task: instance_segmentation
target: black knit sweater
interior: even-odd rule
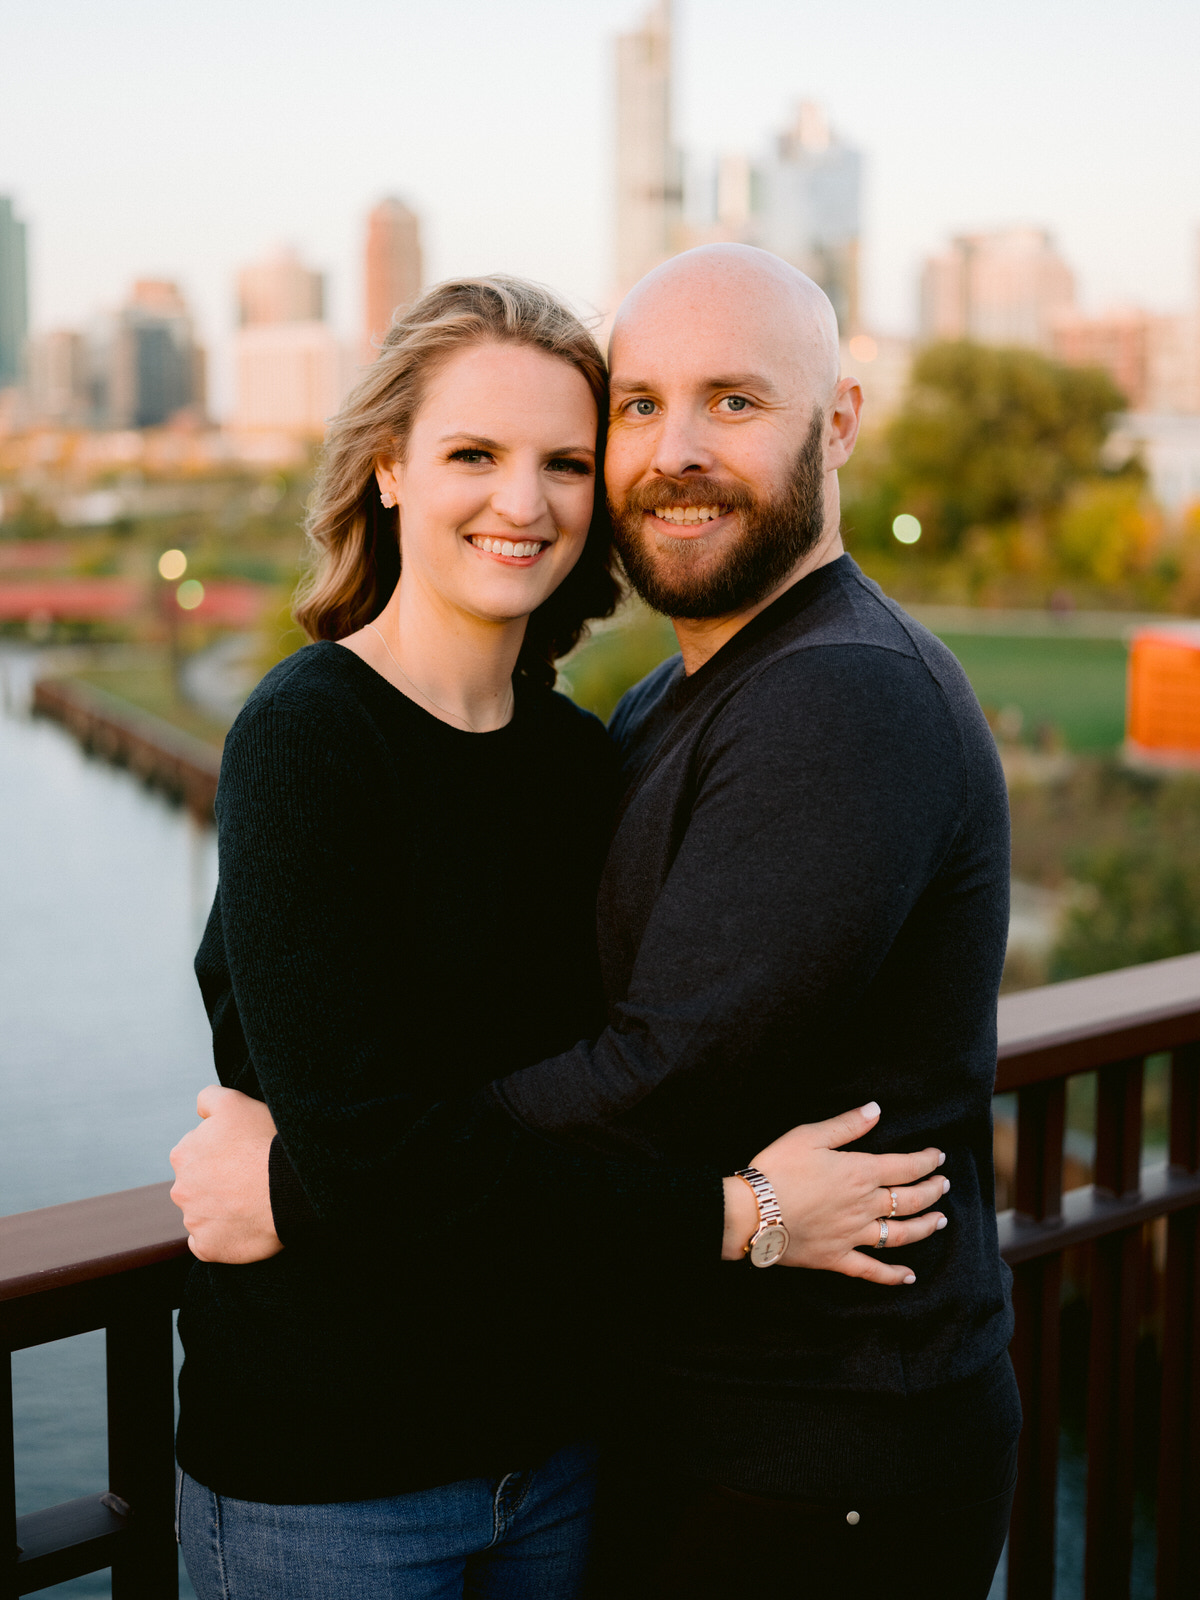
[[[273,1172],[319,1222],[272,1259],[252,1266],[193,1265],[179,1324],[185,1348],[177,1454],[196,1480],[235,1497],[283,1503],[370,1498],[528,1466],[593,1423],[597,1291],[607,1267],[664,1214],[690,1218],[680,1259],[718,1271],[722,1220],[719,1173],[576,1154],[531,1135],[477,1092],[492,1077],[569,1047],[603,1022],[594,928],[595,887],[608,836],[616,775],[613,748],[601,725],[558,694],[519,687],[513,722],[493,734],[460,733],[425,713],[342,646],[318,643],[279,666],[254,693],[227,740],[218,798],[220,885],[197,961],[221,1082],[267,1100],[281,1135]]]

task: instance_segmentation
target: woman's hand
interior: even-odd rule
[[[176,1176],[170,1197],[183,1213],[192,1253],[202,1261],[241,1265],[266,1259],[284,1248],[274,1230],[269,1188],[269,1151],[276,1129],[266,1104],[233,1090],[210,1084],[198,1096],[197,1109],[201,1122],[174,1147],[169,1158]]]
[[[941,1212],[926,1212],[950,1187],[937,1170],[944,1156],[936,1147],[912,1154],[875,1154],[841,1151],[839,1147],[863,1137],[879,1119],[880,1109],[875,1103],[818,1124],[797,1126],[760,1152],[752,1162],[773,1184],[791,1240],[779,1264],[832,1271],[886,1285],[911,1284],[916,1278],[909,1268],[862,1251],[879,1247],[880,1218],[888,1218],[887,1249],[915,1243],[948,1223]],[[740,1178],[725,1178],[726,1217],[723,1259],[739,1260],[759,1221],[757,1203],[748,1185]]]

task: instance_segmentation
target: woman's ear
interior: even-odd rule
[[[399,486],[396,473],[398,463],[394,462],[388,463],[376,462],[375,475],[380,493],[381,501],[384,507],[393,507],[398,504],[399,494]]]

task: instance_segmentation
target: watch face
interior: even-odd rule
[[[758,1267],[767,1267],[779,1261],[788,1247],[790,1240],[787,1228],[781,1224],[769,1224],[760,1227],[752,1239],[749,1253],[752,1264]]]

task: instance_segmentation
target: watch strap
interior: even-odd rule
[[[757,1168],[751,1166],[735,1171],[734,1175],[747,1183],[754,1193],[759,1213],[760,1226],[782,1223],[782,1211],[772,1185],[767,1177]]]

